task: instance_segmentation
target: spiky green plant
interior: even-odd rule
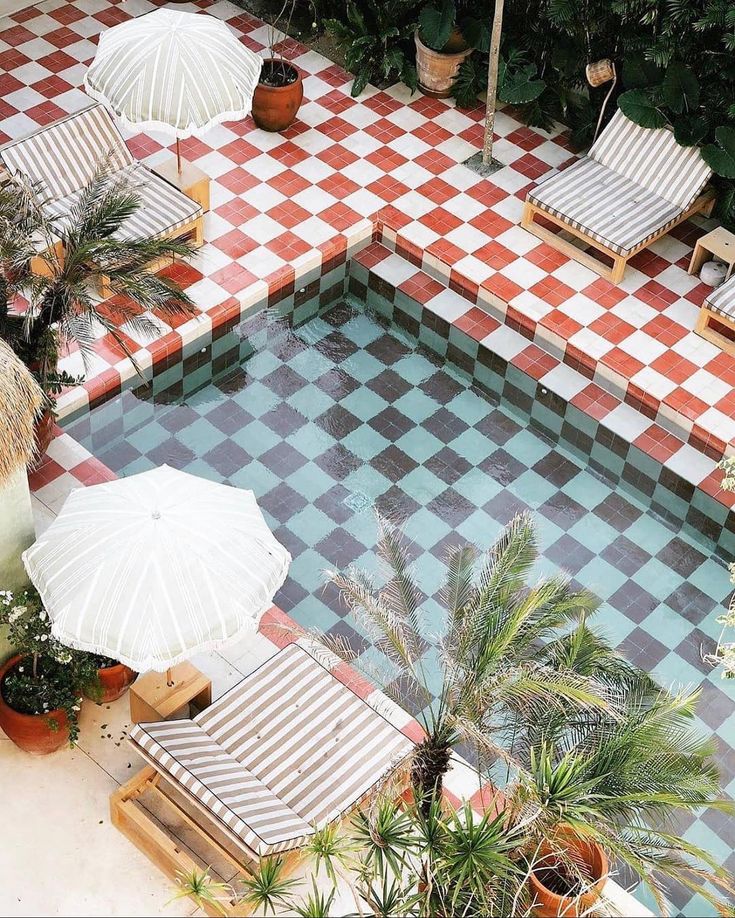
[[[207,908],[225,916],[228,912],[224,904],[233,894],[231,889],[227,884],[213,880],[209,872],[209,868],[202,870],[193,867],[189,872],[177,871],[175,891],[171,901],[189,897],[203,910]]]
[[[40,203],[43,192],[18,176],[0,189],[0,333],[35,373],[45,392],[53,397],[63,385],[76,381],[58,372],[58,357],[68,343],[77,343],[86,368],[90,363],[99,326],[110,333],[125,354],[132,358],[125,336],[119,330],[124,322],[133,333],[153,338],[158,332],[156,324],[145,314],[155,310],[162,318],[195,313],[191,299],[174,280],[149,271],[150,264],[192,253],[191,245],[183,240],[156,238],[126,238],[123,224],[141,207],[141,198],[131,182],[109,174],[104,162],[83,190],[66,218],[50,217]],[[95,293],[105,279],[116,299],[114,314],[102,308]],[[31,304],[22,319],[12,313],[13,301],[21,293]]]
[[[508,757],[511,752],[498,738],[504,732],[521,733],[548,715],[562,717],[570,710],[605,709],[609,704],[604,685],[573,668],[551,665],[539,655],[538,646],[556,636],[557,630],[595,608],[596,600],[590,593],[573,590],[567,577],[555,576],[528,587],[527,579],[537,555],[534,528],[528,516],[516,518],[480,563],[478,550],[469,545],[451,548],[446,557],[447,574],[442,596],[448,615],[447,632],[438,644],[442,681],[437,700],[433,703],[420,647],[421,591],[412,574],[407,547],[399,529],[387,520],[378,518],[379,535],[376,550],[385,572],[386,582],[378,587],[366,573],[355,569],[328,575],[349,606],[385,652],[391,664],[399,671],[400,688],[410,685],[423,704],[418,717],[427,734],[414,760],[413,774],[416,791],[429,802],[435,791],[440,792],[453,747],[463,741],[474,745],[483,760]]]
[[[380,519],[377,552],[386,576],[381,586],[359,569],[329,575],[357,617],[367,627],[404,681],[426,704],[418,716],[426,734],[414,758],[413,781],[421,812],[427,820],[440,794],[453,747],[463,741],[474,746],[481,767],[505,763],[510,824],[526,826],[530,848],[563,826],[598,842],[614,858],[628,865],[662,901],[663,878],[674,878],[700,892],[705,878],[728,890],[730,879],[707,853],[663,828],[678,812],[693,812],[707,806],[732,811],[732,805],[721,801],[712,743],[699,737],[691,728],[697,694],[665,692],[646,674],[622,658],[587,622],[598,602],[589,592],[573,590],[567,577],[557,576],[528,583],[538,553],[531,517],[524,515],[515,518],[483,559],[471,545],[451,549],[446,556],[447,577],[442,596],[448,613],[447,630],[437,645],[442,681],[433,704],[419,641],[422,595],[412,575],[408,550],[397,527]],[[702,893],[721,908],[722,900],[706,890]]]
[[[285,864],[283,857],[262,859],[253,874],[242,879],[242,884],[245,890],[244,897],[248,904],[256,910],[256,914],[266,915],[275,913],[277,908],[281,906],[289,906],[294,887],[298,885],[298,880],[284,876]]]

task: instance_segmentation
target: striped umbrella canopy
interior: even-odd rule
[[[52,623],[52,634],[68,646],[109,656],[139,672],[151,669],[161,672],[203,650],[212,649],[255,630],[285,578],[292,558],[269,530],[253,494],[164,466],[140,474],[72,491],[56,519],[23,556],[26,570],[41,596]]]
[[[107,105],[132,129],[159,129],[179,139],[201,134],[211,127],[222,122],[242,119],[250,113],[253,94],[260,76],[262,59],[242,44],[224,22],[209,15],[162,8],[113,27],[101,34],[96,55],[84,78],[85,91],[94,99]]]

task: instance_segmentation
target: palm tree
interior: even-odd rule
[[[76,381],[58,372],[58,357],[65,344],[77,342],[86,367],[93,352],[96,325],[110,333],[126,355],[133,357],[118,326],[126,322],[133,332],[154,337],[158,326],[144,313],[153,310],[164,318],[194,312],[193,302],[175,281],[149,271],[150,264],[190,254],[192,246],[181,240],[158,238],[127,239],[120,230],[141,205],[141,197],[129,182],[108,174],[103,163],[79,196],[67,218],[52,218],[42,209],[38,190],[21,177],[12,178],[0,192],[0,333],[36,375],[48,397],[56,394],[61,386]],[[115,298],[114,311],[103,309],[93,292],[104,286]],[[15,298],[21,293],[31,303],[23,318],[12,313]]]
[[[511,825],[525,825],[531,849],[567,830],[594,841],[651,886],[662,907],[662,885],[655,872],[691,886],[721,908],[722,900],[702,887],[704,878],[729,891],[730,879],[708,854],[664,828],[677,812],[694,812],[709,805],[732,813],[733,805],[718,799],[720,781],[712,759],[713,745],[690,728],[698,693],[669,693],[614,651],[587,623],[598,602],[588,591],[575,591],[563,575],[527,583],[537,555],[534,527],[528,515],[516,517],[483,559],[472,545],[449,550],[443,598],[448,614],[446,635],[437,642],[442,684],[433,704],[419,643],[421,593],[411,574],[408,551],[396,526],[379,518],[378,556],[386,570],[387,581],[379,588],[362,570],[328,574],[352,610],[370,631],[401,676],[426,702],[418,717],[426,733],[414,758],[412,782],[424,818],[440,795],[453,747],[464,741],[475,747],[482,770],[499,761],[505,765],[506,817]],[[330,645],[345,656],[345,647]]]
[[[384,518],[378,518],[379,535],[376,552],[387,571],[387,582],[378,589],[366,573],[351,568],[346,574],[331,572],[327,575],[399,672],[399,694],[410,687],[423,704],[418,718],[425,731],[413,768],[414,784],[427,806],[435,793],[440,794],[453,747],[464,741],[475,747],[481,760],[512,760],[512,751],[498,738],[504,734],[518,737],[551,715],[566,719],[569,709],[607,708],[609,701],[605,685],[570,667],[552,665],[539,656],[539,648],[558,631],[596,608],[596,599],[590,593],[574,590],[565,576],[550,577],[531,587],[526,582],[537,555],[533,525],[527,516],[517,517],[478,566],[478,550],[469,544],[451,548],[446,557],[447,574],[442,596],[448,615],[446,635],[437,642],[441,669],[441,686],[435,701],[430,689],[419,637],[422,593],[413,578],[408,551],[399,529]]]

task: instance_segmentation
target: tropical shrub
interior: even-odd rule
[[[733,805],[720,799],[713,741],[700,737],[692,726],[699,692],[667,692],[644,672],[628,662],[587,624],[598,603],[590,593],[573,589],[567,577],[559,575],[528,584],[538,553],[532,520],[524,514],[512,521],[490,552],[482,557],[471,544],[450,548],[445,560],[447,572],[442,598],[447,610],[446,629],[437,646],[441,677],[435,701],[423,665],[419,634],[423,595],[412,574],[408,548],[395,525],[380,519],[377,555],[387,576],[379,585],[360,569],[328,574],[356,616],[388,658],[398,701],[404,691],[417,698],[417,717],[426,734],[414,757],[412,778],[420,813],[426,818],[440,794],[453,751],[460,743],[473,749],[480,769],[504,785],[509,825],[523,825],[529,851],[565,827],[597,843],[618,862],[626,864],[652,891],[662,909],[665,880],[676,880],[721,905],[719,898],[702,887],[704,878],[729,891],[729,876],[707,852],[668,832],[665,827],[677,812],[695,812],[706,805],[732,813]],[[359,669],[362,663],[337,642],[331,648]],[[391,682],[387,673],[378,682]]]
[[[399,79],[412,89],[416,89],[417,81],[416,70],[413,62],[412,39],[416,21],[417,0],[347,0],[344,17],[340,19],[333,18],[325,21],[325,26],[345,48],[345,62],[347,68],[354,76],[351,94],[357,97],[370,82],[387,84]]]
[[[128,356],[132,356],[119,326],[126,322],[129,328],[145,336],[156,336],[158,328],[146,315],[152,309],[164,317],[194,313],[192,301],[176,282],[147,270],[151,263],[191,253],[191,245],[181,240],[156,238],[124,239],[117,235],[123,223],[142,205],[140,197],[131,183],[107,174],[104,162],[78,198],[69,220],[53,218],[44,213],[38,200],[44,189],[34,188],[21,178],[10,179],[0,191],[0,334],[34,373],[51,404],[63,386],[80,382],[57,368],[62,349],[70,342],[76,342],[86,366],[94,351],[97,326],[109,332]],[[94,294],[104,277],[108,279],[111,292],[118,297],[114,314],[101,307]],[[31,303],[23,316],[14,311],[15,300],[22,295]]]

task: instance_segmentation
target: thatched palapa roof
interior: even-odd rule
[[[35,451],[34,422],[44,400],[41,389],[27,368],[4,341],[0,338],[0,486],[21,466],[27,465],[33,457]]]

